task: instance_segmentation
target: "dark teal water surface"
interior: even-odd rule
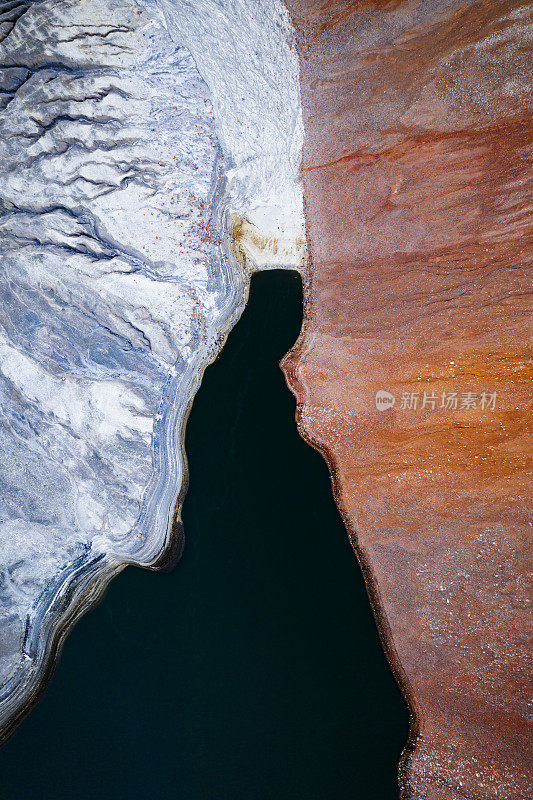
[[[68,638],[54,678],[40,703],[0,751],[0,797],[4,800],[390,800],[397,798],[396,765],[408,731],[408,712],[383,655],[360,571],[332,497],[328,471],[321,457],[299,438],[294,420],[295,404],[277,364],[299,334],[302,302],[300,280],[295,274],[276,271],[255,276],[248,307],[217,362],[207,370],[188,422],[186,443],[191,483],[183,511],[186,540],[184,556],[173,572],[164,574],[129,568],[116,578],[102,603],[82,620]]]

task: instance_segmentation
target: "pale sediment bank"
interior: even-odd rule
[[[272,267],[302,268],[305,259],[301,190],[297,179],[302,132],[296,62],[288,18],[280,3],[235,2],[227,14],[212,2],[130,4],[121,0],[43,2],[11,12],[0,47],[0,64],[6,89],[0,155],[0,220],[4,274],[0,346],[0,385],[4,415],[2,448],[6,455],[0,474],[4,504],[0,518],[0,610],[4,633],[0,662],[0,724],[6,736],[35,697],[52,666],[59,645],[75,620],[98,599],[110,579],[129,562],[154,568],[180,542],[179,503],[187,481],[183,439],[186,416],[204,370],[216,356],[246,303],[250,270]],[[237,218],[239,237],[232,236]]]

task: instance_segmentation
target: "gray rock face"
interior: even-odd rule
[[[0,391],[2,415],[0,453],[0,725],[7,725],[35,690],[56,647],[59,633],[100,594],[108,578],[127,563],[154,565],[168,547],[175,504],[183,483],[182,435],[185,415],[205,367],[214,357],[246,302],[247,278],[234,257],[230,233],[234,214],[267,220],[276,194],[275,221],[286,220],[281,262],[293,266],[301,262],[301,195],[296,177],[301,132],[295,64],[276,3],[256,3],[263,16],[248,37],[256,36],[259,69],[265,24],[278,31],[279,85],[272,87],[274,106],[262,121],[263,140],[228,127],[224,110],[229,90],[220,82],[208,87],[188,47],[183,12],[167,0],[163,14],[155,3],[141,5],[120,0],[46,0],[20,5],[1,3],[0,234]],[[221,23],[219,4],[210,1],[188,4],[195,17],[191,49],[202,52],[200,17],[211,41]],[[247,146],[265,174],[246,197]],[[228,9],[242,21],[251,17],[247,3],[228,3]],[[270,126],[281,126],[291,148],[289,158]],[[219,135],[221,114],[226,123],[223,154]],[[290,98],[285,119],[280,108],[287,91]],[[182,26],[172,24],[172,12],[180,13]],[[238,56],[227,69],[240,70]],[[210,60],[226,58],[223,48]]]

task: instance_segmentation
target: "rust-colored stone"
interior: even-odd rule
[[[531,5],[523,0],[375,2],[287,1],[297,32],[306,138],[303,173],[311,264],[304,332],[283,366],[298,400],[299,425],[304,437],[324,453],[332,470],[337,498],[365,572],[386,649],[413,712],[412,733],[400,770],[402,797],[423,800],[495,799],[520,800],[531,796],[526,705],[528,664],[526,563],[532,534],[528,434],[532,401],[530,350],[531,202],[531,76],[528,71]],[[380,412],[373,401],[379,389],[394,395],[395,405]]]

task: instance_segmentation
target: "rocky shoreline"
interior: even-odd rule
[[[4,268],[1,370],[4,415],[4,470],[0,478],[4,500],[0,526],[0,611],[2,618],[0,727],[6,737],[35,700],[53,667],[60,644],[75,621],[101,596],[110,579],[128,563],[155,568],[181,547],[180,505],[186,486],[186,461],[182,443],[187,415],[206,366],[215,358],[246,304],[250,274],[253,269],[284,266],[301,269],[304,261],[301,191],[297,179],[301,133],[295,60],[287,35],[288,16],[281,5],[236,3],[225,18],[210,1],[189,4],[187,26],[163,2],[138,4],[117,0],[86,2],[33,2],[7,13],[0,53],[3,81],[9,89],[3,110],[0,188]],[[237,102],[226,84],[231,74],[222,43],[232,48],[237,23],[250,24],[245,47],[233,57],[236,75],[247,70],[247,48],[255,47],[263,84],[271,76],[270,53],[273,49],[284,80],[271,87],[273,108],[264,110],[258,126],[253,94]],[[195,14],[202,18],[205,54],[209,37],[218,36],[222,45],[201,65],[190,55],[203,43],[192,23]],[[266,256],[247,246],[251,233],[266,240]],[[237,216],[248,218],[249,235],[234,235]],[[246,137],[224,106],[247,120]],[[223,65],[226,83],[215,82]],[[254,160],[253,180],[246,172]]]
[[[288,0],[297,33],[304,128],[303,180],[310,264],[304,331],[282,366],[298,402],[298,424],[303,437],[324,455],[332,473],[336,498],[364,572],[385,649],[412,712],[411,735],[400,766],[401,797],[430,800],[520,798],[531,796],[530,723],[527,710],[529,653],[527,585],[531,538],[530,452],[528,446],[531,370],[529,357],[531,276],[530,158],[531,128],[530,66],[524,53],[531,34],[531,8],[525,3],[394,2],[328,3]]]

